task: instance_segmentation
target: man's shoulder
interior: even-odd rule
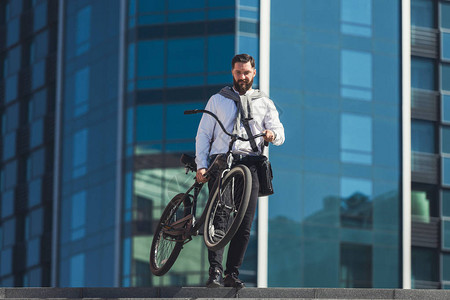
[[[221,89],[221,90],[214,94],[210,97],[211,100],[216,101],[220,100],[221,101],[225,99],[232,100],[233,96],[235,96],[235,93],[233,89],[229,86],[226,86]]]

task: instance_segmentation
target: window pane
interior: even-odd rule
[[[40,148],[32,153],[31,156],[31,168],[30,172],[32,172],[27,176],[32,176],[28,178],[35,178],[43,174],[44,173],[45,163],[45,148]]]
[[[143,0],[139,0],[138,3],[139,12],[156,12],[161,11],[162,13],[165,9],[165,1],[153,1]]]
[[[165,51],[164,52],[165,42],[162,40],[153,40],[151,41],[140,41],[138,44],[138,54],[137,75],[138,77],[153,76],[162,76],[164,73]]]
[[[32,53],[32,62],[42,59],[46,57],[48,53],[48,30],[47,30],[37,35],[34,41],[35,47],[32,49],[34,49],[34,53]]]
[[[26,250],[27,254],[26,259],[26,263],[27,267],[30,267],[39,264],[40,260],[40,251],[41,247],[40,238],[35,238],[33,239],[28,241]]]
[[[368,116],[349,114],[343,114],[341,117],[341,161],[346,162],[351,162],[365,164],[372,164],[372,119]]]
[[[13,215],[14,211],[14,190],[8,190],[2,194],[1,207],[1,214],[2,218],[5,218],[9,216]]]
[[[11,188],[15,186],[17,182],[17,161],[15,160],[6,165],[5,168],[4,178],[5,182],[5,189]]]
[[[23,4],[23,0],[14,0],[16,1],[11,1],[9,2],[10,6],[9,15],[10,18],[17,16],[22,12]]]
[[[436,193],[433,192],[433,188],[425,189],[421,189],[413,186],[411,193],[411,212],[414,221],[424,222],[425,223],[429,223],[431,216],[436,216],[437,205],[436,202]]]
[[[205,19],[205,11],[189,11],[185,12],[171,12],[168,16],[168,22],[172,23],[183,22],[191,22],[203,20]]]
[[[411,123],[411,143],[412,151],[418,152],[431,153],[436,153],[435,144],[435,131],[433,122],[413,120]]]
[[[85,227],[86,223],[86,191],[82,191],[73,195],[71,199],[72,200],[71,215],[71,239],[76,240],[84,237],[86,229]]]
[[[446,281],[450,281],[450,254],[444,253],[442,255],[442,280]]]
[[[442,193],[442,215],[448,217],[450,217],[450,190],[443,190]]]
[[[18,116],[19,105],[16,103],[7,108],[6,113],[6,128],[4,128],[4,133],[7,132],[17,129],[19,121],[19,114]]]
[[[31,102],[30,100],[29,108],[29,112],[28,121],[31,122],[45,115],[46,113],[46,101],[47,93],[46,89],[43,89],[33,95]]]
[[[208,72],[225,71],[230,71],[231,69],[230,61],[224,58],[232,57],[234,53],[234,36],[230,35],[226,35],[224,36],[212,36],[208,38]],[[231,79],[230,74],[226,74],[230,77]]]
[[[144,106],[138,106],[136,109],[136,138],[137,142],[148,141],[153,141],[162,140],[163,126],[163,105],[146,105]]]
[[[71,257],[70,262],[70,276],[69,283],[71,287],[80,287],[84,286],[85,282],[84,283],[85,273],[85,255],[86,254],[82,253]]]
[[[86,113],[88,109],[89,96],[90,92],[90,67],[86,67],[77,71],[75,75],[75,86],[74,105],[73,116],[77,117]]]
[[[20,22],[20,18],[16,18],[12,20],[10,20],[7,24],[7,45],[8,47],[18,42],[20,31],[19,32]]]
[[[450,127],[446,126],[447,127],[442,127],[441,132],[442,130],[442,152],[448,154],[450,154]]]
[[[77,14],[76,21],[76,54],[79,55],[89,50],[90,46],[90,41],[91,19],[91,6],[87,6],[79,11]]]
[[[127,69],[128,67],[127,74],[127,79],[133,79],[135,76],[135,48],[136,48],[134,43],[130,43],[128,46],[128,50]],[[140,63],[146,63],[146,61],[140,61]]]
[[[345,227],[362,228],[372,228],[372,222],[372,183],[370,180],[354,178],[344,177],[341,180],[341,205],[340,209],[341,213],[341,225]]]
[[[411,0],[411,25],[413,26],[433,28],[434,26],[434,16],[433,1],[427,0]]]
[[[442,95],[442,121],[449,122],[450,122],[450,95]]]
[[[12,265],[13,261],[12,248],[6,248],[8,249],[3,249],[0,253],[0,275],[4,276],[7,275],[12,272]]]
[[[32,70],[32,88],[35,89],[44,85],[45,78],[46,77],[42,75],[45,74],[46,62],[45,60],[40,60],[40,61],[34,64]]]
[[[186,110],[189,110],[201,107],[205,104],[201,103],[192,103],[190,104],[179,104],[167,105],[166,119],[166,140],[171,140],[188,139],[192,140],[194,139],[201,116],[196,117],[191,115],[187,116],[182,113]]]
[[[10,75],[14,74],[18,72],[21,66],[21,48],[22,47],[18,46],[9,51],[8,54],[7,60],[6,71],[5,75]]]
[[[41,203],[42,189],[42,180],[41,178],[37,178],[29,183],[28,188],[29,193],[29,197],[28,206],[32,207]]]
[[[14,245],[16,240],[15,236],[16,234],[16,220],[13,218],[6,221],[4,222],[2,227],[3,231],[3,248]]]
[[[190,39],[168,40],[168,74],[181,74],[204,73],[204,38],[188,38]]]
[[[367,52],[348,50],[342,50],[341,55],[341,94],[343,97],[366,100],[371,100],[372,98],[371,90],[372,86],[372,55]]]
[[[16,98],[18,94],[18,75],[16,74],[6,79],[5,95],[5,99],[6,103],[8,103],[16,99]]]
[[[421,58],[413,57],[411,60],[411,86],[414,88],[430,90],[435,90],[435,67],[434,63],[432,59]]]
[[[450,64],[442,64],[441,67],[441,89],[443,90],[450,91]]]
[[[7,160],[15,156],[16,152],[16,132],[14,131],[4,136],[3,141],[3,146],[4,144],[3,151],[3,160]]]
[[[450,249],[450,221],[443,220],[442,223],[442,228],[443,234],[442,232],[443,244],[443,248],[448,249]]]
[[[169,4],[168,6],[169,10],[181,10],[196,9],[205,7],[205,0],[192,0],[188,1],[182,0],[168,0]]]
[[[450,60],[450,33],[444,32],[442,34],[442,59],[449,60]]]
[[[72,162],[73,170],[72,174],[73,178],[77,178],[86,174],[87,153],[88,151],[88,129],[82,129],[74,134],[73,139],[73,143],[74,147],[73,152],[73,160]]]
[[[450,158],[446,157],[444,157],[443,156],[442,161],[443,167],[442,165],[443,173],[443,184],[450,186]]]
[[[34,8],[34,14],[33,25],[34,31],[37,31],[45,26],[47,21],[47,2],[45,1],[41,3]]]
[[[341,244],[340,249],[340,255],[339,286],[343,288],[368,288],[372,287],[372,247],[370,246],[354,244]]]
[[[414,280],[433,281],[437,281],[439,277],[438,266],[438,257],[434,249],[430,249],[414,247],[412,249],[412,279]]]
[[[450,3],[447,3],[441,2],[441,23],[441,27],[448,28],[450,28]]]
[[[341,32],[345,34],[357,35],[358,36],[370,37],[372,33],[371,27],[372,23],[372,0],[343,0],[341,6]]]
[[[31,123],[30,134],[30,147],[33,148],[42,144],[43,142],[44,130],[43,128],[44,124],[43,119],[38,119],[38,120]]]

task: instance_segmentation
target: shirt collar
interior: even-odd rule
[[[249,95],[253,94],[254,90],[253,88],[249,89],[244,95]],[[234,86],[232,88],[234,92],[241,96],[237,90],[236,90]]]

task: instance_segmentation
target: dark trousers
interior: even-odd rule
[[[227,259],[225,274],[229,274],[234,273],[239,274],[238,270],[243,261],[250,237],[251,228],[257,205],[259,186],[259,182],[257,174],[257,166],[253,163],[246,163],[247,167],[249,167],[252,177],[252,189],[248,207],[242,222],[238,230],[230,242]],[[208,250],[208,258],[210,265],[210,269],[219,268],[223,273],[223,267],[222,265],[224,249],[214,251]],[[208,183],[208,185],[211,195],[213,192],[213,188],[216,178],[211,178]]]

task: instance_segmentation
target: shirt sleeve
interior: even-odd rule
[[[283,144],[285,140],[285,136],[284,127],[279,118],[279,114],[272,100],[268,98],[266,98],[267,102],[267,110],[268,110],[264,119],[264,123],[265,129],[272,130],[275,134],[275,139],[272,143],[277,146],[281,145]]]
[[[214,131],[216,122],[213,117],[208,114],[204,113],[200,121],[196,137],[196,156],[195,160],[197,165],[197,169],[208,168],[208,159],[210,148],[211,142],[214,137]],[[212,113],[216,113],[215,108],[214,99],[213,95],[209,100],[205,108],[205,110],[211,111]]]

